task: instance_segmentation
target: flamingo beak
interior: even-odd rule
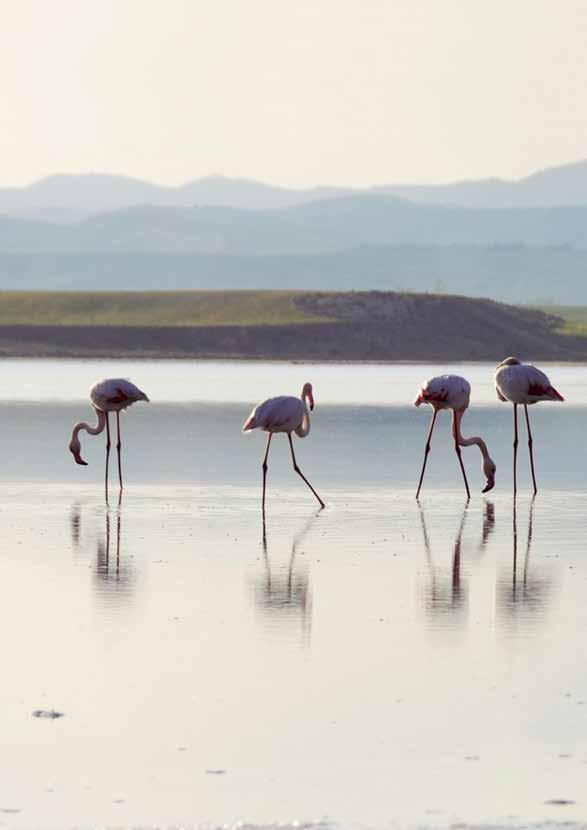
[[[87,462],[86,462],[82,459],[80,454],[72,451],[72,454],[74,457],[75,462],[79,465],[88,466]]]
[[[486,493],[493,489],[495,485],[495,480],[493,476],[491,476],[487,481],[487,483],[485,487],[482,491],[482,493]]]
[[[310,392],[309,397],[310,407],[310,411],[313,411],[314,407],[314,401],[313,396]]]

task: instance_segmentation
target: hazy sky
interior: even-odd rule
[[[485,176],[520,177],[538,168],[587,157],[587,3],[583,0],[279,0],[3,0],[0,33],[0,185],[23,184],[53,172],[116,172],[170,184],[212,173],[255,178],[291,186],[439,181]]]

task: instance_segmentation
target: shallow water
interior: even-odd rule
[[[473,495],[467,507],[446,418],[439,420],[420,507],[413,498],[428,421],[425,411],[393,401],[359,407],[360,387],[345,387],[346,400],[322,405],[318,399],[310,437],[296,443],[300,465],[328,504],[323,512],[291,470],[286,441],[276,439],[270,462],[265,543],[259,505],[263,435],[241,436],[248,398],[225,403],[181,399],[134,407],[122,421],[127,488],[121,506],[105,507],[102,492],[103,438],[85,440],[89,468],[76,468],[66,449],[71,422],[87,415],[87,406],[73,399],[34,405],[22,393],[1,404],[3,462],[0,468],[0,625],[4,671],[0,691],[0,821],[4,827],[178,826],[322,822],[339,827],[448,826],[458,823],[521,826],[587,820],[587,733],[587,573],[583,441],[586,405],[532,407],[540,494],[531,502],[526,448],[520,445],[520,496],[514,513],[511,495],[511,411],[506,405],[471,407],[463,431],[484,434],[498,465],[497,487],[484,499],[477,448],[463,452]],[[35,709],[63,712],[58,720],[31,717]],[[431,367],[408,367],[417,384]],[[379,367],[378,390],[395,367]],[[229,366],[230,377],[260,367]],[[313,380],[316,366],[294,367]],[[587,368],[572,367],[578,386]],[[568,394],[557,373],[549,369],[553,382]]]

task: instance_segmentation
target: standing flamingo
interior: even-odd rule
[[[532,365],[523,363],[515,357],[508,357],[497,366],[495,374],[495,386],[499,400],[513,403],[514,419],[513,467],[513,477],[514,497],[517,492],[517,476],[516,471],[518,436],[517,405],[524,405],[528,437],[528,443],[534,494],[537,495],[537,490],[533,454],[533,441],[527,407],[540,401],[565,401],[557,390],[553,388],[546,374]]]
[[[273,433],[286,433],[289,441],[294,470],[303,480],[314,494],[323,509],[326,505],[303,474],[296,461],[291,434],[295,432],[300,438],[306,437],[310,431],[310,419],[307,403],[309,401],[310,411],[314,409],[314,401],[311,383],[305,383],[302,389],[300,399],[293,396],[281,396],[268,399],[258,404],[252,411],[243,426],[243,433],[258,428],[269,433],[265,454],[262,465],[263,473],[263,486],[262,505],[263,515],[265,510],[266,479],[268,466],[267,461]]]
[[[108,476],[109,456],[111,444],[109,419],[108,412],[116,412],[117,432],[117,448],[119,481],[121,494],[123,487],[121,464],[120,412],[138,401],[149,401],[147,395],[127,379],[117,378],[100,380],[91,387],[89,394],[91,404],[95,411],[98,419],[96,425],[92,426],[85,422],[76,423],[73,428],[69,449],[78,465],[88,465],[81,457],[81,445],[78,434],[83,429],[91,435],[98,435],[106,428],[107,433],[106,450],[105,481],[105,495],[108,502]]]
[[[417,500],[422,486],[428,455],[430,451],[430,443],[437,415],[440,410],[449,409],[453,411],[452,432],[455,443],[455,449],[464,479],[467,498],[471,498],[466,474],[462,460],[460,447],[476,444],[479,448],[482,456],[482,468],[488,482],[482,492],[488,492],[494,487],[496,466],[489,454],[485,442],[479,437],[464,438],[460,431],[460,424],[465,411],[469,405],[471,387],[467,380],[457,375],[441,375],[425,381],[419,391],[414,404],[419,407],[424,402],[433,408],[433,414],[425,449],[424,459],[416,496]]]

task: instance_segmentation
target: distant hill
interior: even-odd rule
[[[490,297],[507,302],[529,304],[587,304],[587,251],[563,247],[536,248],[523,246],[365,246],[339,252],[290,256],[272,255],[263,256],[189,253],[48,253],[0,254],[0,289],[86,290],[237,289],[248,288],[265,289],[350,290],[364,289],[424,291],[438,293],[456,293],[479,297]]]
[[[417,204],[383,194],[371,194],[316,201],[292,208],[269,210],[248,210],[220,207],[187,208],[146,206],[99,214],[72,225],[60,225],[0,216],[0,252],[187,252],[268,255],[291,255],[333,252],[364,245],[516,245],[539,246],[565,245],[587,249],[587,207],[515,209],[471,209]]]
[[[218,206],[242,209],[283,209],[315,201],[365,193],[385,193],[415,202],[477,208],[547,207],[587,205],[587,159],[542,170],[516,181],[497,179],[462,181],[439,185],[406,185],[388,184],[370,188],[322,187],[295,189],[266,184],[255,180],[233,178],[217,175],[196,179],[176,187],[164,186],[125,176],[101,174],[70,175],[65,174],[52,175],[25,187],[0,188],[0,214],[64,222],[76,221],[89,215],[143,205],[166,207]]]
[[[583,205],[587,204],[587,160],[580,161],[542,170],[516,181],[508,181],[497,179],[458,182],[441,185],[384,186],[375,189],[380,192],[385,192],[420,203],[452,205],[475,208],[549,207]]]
[[[77,221],[91,214],[119,210],[139,205],[158,207],[220,206],[244,209],[276,209],[298,205],[314,200],[353,194],[353,189],[319,187],[302,190],[289,189],[246,179],[233,179],[221,176],[211,176],[191,181],[178,187],[164,186],[125,176],[98,174],[73,175],[59,174],[47,177],[28,186],[20,188],[0,188],[0,214],[64,222]]]
[[[496,362],[509,353],[524,359],[587,360],[587,338],[558,335],[561,319],[541,312],[463,297],[371,292],[336,293],[206,292],[192,295],[180,294],[27,294],[1,297],[0,356],[157,357],[196,357],[319,360],[488,360]]]

